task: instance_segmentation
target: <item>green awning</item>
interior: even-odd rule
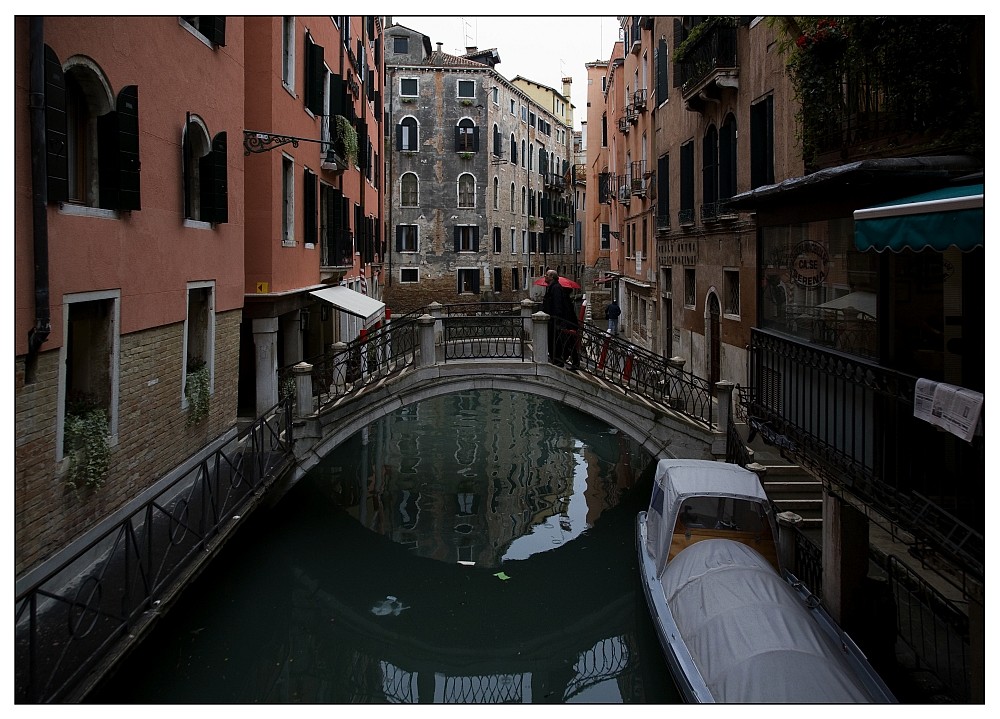
[[[906,248],[918,251],[928,247],[941,252],[951,246],[966,251],[984,246],[984,194],[983,183],[946,188],[854,211],[856,248],[861,251],[870,249],[899,251]]]

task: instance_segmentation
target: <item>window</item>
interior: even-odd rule
[[[519,283],[520,275],[518,268],[515,267],[511,269],[511,287],[512,291],[519,291],[520,289]]]
[[[516,116],[516,102],[514,99],[510,99],[510,114]]]
[[[288,16],[284,16],[282,30],[282,80],[283,84],[288,90],[294,94],[295,45],[295,21],[294,17]]]
[[[522,254],[528,254],[528,235],[527,230],[522,230]]]
[[[294,179],[293,174],[294,168],[293,159],[283,154],[282,159],[282,245],[294,245]]]
[[[408,54],[408,45],[409,37],[396,35],[392,37],[393,45],[393,54]]]
[[[502,157],[503,153],[502,140],[498,125],[495,124],[493,130],[493,155],[496,157]]]
[[[494,177],[493,182],[493,205],[494,209],[499,209],[499,181],[497,177]]]
[[[475,225],[456,225],[454,229],[454,250],[456,253],[461,252],[479,252],[479,227]]]
[[[418,252],[418,225],[396,225],[396,252]]]
[[[227,134],[221,131],[211,142],[205,124],[198,118],[189,115],[183,134],[183,168],[185,215],[187,219],[206,222],[224,223],[228,221],[227,166]]]
[[[416,120],[413,116],[409,116],[402,119],[397,128],[397,149],[401,151],[413,152],[418,150],[418,125]]]
[[[750,106],[750,129],[751,189],[774,183],[774,157],[773,94]]]
[[[304,103],[308,110],[316,116],[324,116],[326,104],[326,71],[324,56],[324,47],[313,42],[307,33],[305,47],[305,94]]]
[[[688,141],[680,146],[680,205],[678,219],[680,225],[690,225],[694,223],[694,145],[693,141]]]
[[[664,103],[668,98],[669,87],[668,72],[668,52],[667,43],[665,38],[660,38],[654,52],[654,63],[656,67],[656,102],[658,105]]]
[[[320,193],[320,211],[322,232],[321,251],[321,265],[326,266],[341,266],[350,265],[353,259],[353,245],[349,230],[348,199],[344,197],[341,190],[322,183]]]
[[[317,193],[318,184],[316,175],[307,168],[304,171],[303,198],[303,211],[304,219],[303,240],[306,248],[314,248],[318,238],[317,211],[318,198]]]
[[[458,179],[458,207],[463,208],[475,208],[475,178],[472,174],[464,173]]]
[[[226,16],[181,16],[181,24],[211,47],[216,46],[225,46]]]
[[[603,223],[601,224],[600,245],[600,250],[610,250],[610,225]]]
[[[493,231],[493,253],[498,254],[502,253],[502,236],[500,227],[495,227]]]
[[[492,87],[492,99],[494,104],[499,105],[499,87]]]
[[[182,407],[187,408],[190,394],[188,384],[196,373],[205,371],[208,375],[208,389],[211,394],[214,384],[214,351],[215,329],[214,304],[214,282],[194,282],[188,284],[187,307],[184,342],[185,372],[182,381]]]
[[[739,274],[739,270],[724,270],[724,314],[735,316],[740,316],[740,295]]]
[[[511,156],[510,160],[512,164],[517,165],[518,157],[516,140],[513,134],[511,134],[510,139]]]
[[[457,290],[459,294],[478,294],[479,290],[480,272],[478,268],[470,269],[458,269],[458,286]]]
[[[471,80],[458,80],[457,87],[459,98],[474,99],[475,97],[475,81]]]
[[[463,118],[455,128],[455,150],[458,152],[478,152],[479,139],[478,128],[470,118]]]
[[[400,283],[417,283],[419,280],[419,268],[400,268]]]
[[[499,267],[495,267],[493,273],[493,291],[497,293],[502,292],[503,276],[503,268]]]
[[[510,243],[512,255],[517,253],[516,230],[512,227],[510,230]]]
[[[510,190],[510,206],[509,208],[511,212],[515,212],[515,196],[516,192],[514,183],[511,183]]]
[[[710,205],[718,200],[718,132],[714,125],[710,125],[703,140],[703,150],[702,154],[703,164],[703,184],[702,201],[703,205]]]
[[[525,187],[522,187],[521,196],[521,215],[527,215],[527,192]]]
[[[657,159],[657,173],[656,177],[657,191],[656,195],[657,207],[657,229],[670,229],[670,223],[669,173],[670,171],[669,154],[664,154]]]
[[[525,169],[526,159],[526,144],[525,140],[521,140],[521,167]]]
[[[65,429],[67,418],[77,416],[94,409],[103,410],[108,420],[110,439],[114,439],[117,433],[118,401],[119,328],[120,294],[117,290],[100,292],[91,292],[65,296],[63,302],[64,342],[60,350],[60,365],[65,368],[64,377],[60,378],[60,416],[57,425],[56,461],[61,461],[71,448],[67,446]]]
[[[417,97],[419,94],[419,83],[418,78],[400,78],[400,97]]]
[[[403,207],[418,207],[418,178],[415,173],[409,172],[403,174],[400,181],[400,202]]]
[[[685,306],[693,308],[696,304],[695,272],[695,268],[684,268],[684,302]]]
[[[734,115],[728,113],[721,128],[719,138],[719,174],[718,199],[723,200],[733,197],[736,193],[737,187],[737,128]]]

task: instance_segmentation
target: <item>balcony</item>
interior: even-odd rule
[[[630,104],[625,107],[625,119],[630,123],[635,125],[638,121],[638,112],[633,104]]]
[[[739,69],[737,63],[737,28],[726,18],[720,18],[696,40],[692,46],[686,49],[683,59],[675,64],[675,71],[687,109],[698,111],[709,101],[719,99],[723,88],[738,88]]]
[[[565,189],[566,185],[566,181],[564,176],[555,172],[546,172],[544,175],[544,183],[545,187],[560,190]]]
[[[560,214],[553,214],[544,219],[545,227],[546,230],[559,231],[566,229],[570,223],[570,219],[568,216]]]
[[[641,112],[646,109],[647,101],[647,90],[644,88],[636,90],[633,95],[633,101],[632,105],[636,111]]]
[[[630,202],[631,195],[630,186],[626,183],[622,183],[618,189],[617,198],[619,203],[627,206]]]
[[[704,223],[732,220],[736,219],[738,215],[736,211],[732,210],[729,206],[728,200],[724,199],[707,203],[701,204],[701,218]]]
[[[632,161],[629,170],[631,190],[631,195],[641,196],[645,196],[648,188],[648,177],[645,171],[645,161]]]
[[[656,232],[668,232],[671,228],[671,224],[669,212],[664,212],[666,213],[656,215]]]
[[[620,117],[618,120],[618,129],[620,133],[624,134],[628,133],[631,125],[627,118],[628,117]]]
[[[678,225],[681,227],[691,227],[695,225],[694,216],[694,208],[687,208],[685,209],[678,210]]]

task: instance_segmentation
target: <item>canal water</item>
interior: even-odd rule
[[[646,609],[634,544],[635,516],[648,500],[655,463],[647,452],[617,430],[573,408],[530,394],[483,391],[464,392],[427,400],[373,423],[335,450],[270,509],[259,509],[138,649],[89,697],[91,703],[662,703],[679,701]]]

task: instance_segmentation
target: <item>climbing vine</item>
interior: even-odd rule
[[[190,426],[199,422],[208,416],[210,407],[210,380],[209,369],[206,363],[200,360],[189,362],[185,386],[185,394],[189,403],[189,410],[185,425]]]
[[[67,484],[74,489],[88,488],[97,489],[102,485],[108,470],[110,457],[108,416],[103,407],[97,406],[95,401],[83,399],[69,403],[64,424],[64,446],[70,461],[67,480]]]
[[[358,137],[356,129],[346,117],[336,114],[335,119],[338,135],[343,144],[347,157],[348,162],[352,164],[356,163],[358,155]]]

